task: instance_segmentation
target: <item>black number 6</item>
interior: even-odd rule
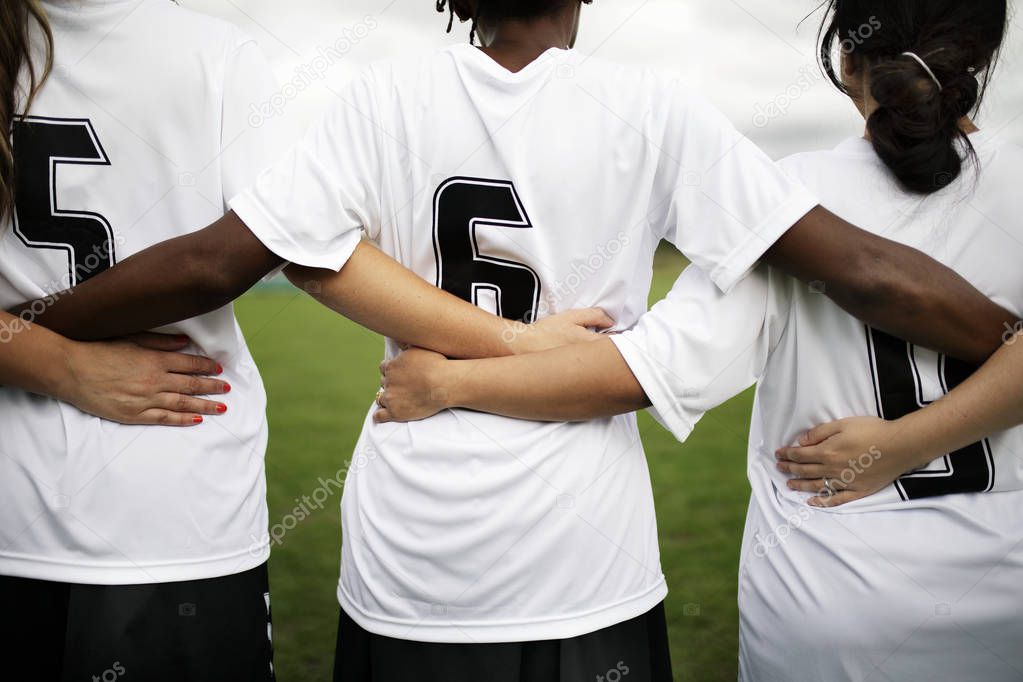
[[[479,305],[478,294],[482,289],[494,292],[497,302],[497,314],[505,318],[530,323],[536,319],[540,293],[540,278],[533,269],[522,263],[481,254],[477,242],[476,228],[482,225],[521,229],[533,228],[512,183],[505,181],[455,177],[442,183],[434,196],[434,244],[438,271],[437,286],[471,303]]]

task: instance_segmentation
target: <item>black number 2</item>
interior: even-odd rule
[[[486,290],[493,292],[497,302],[497,314],[505,318],[530,323],[536,319],[541,285],[537,273],[526,264],[480,254],[476,231],[478,226],[494,226],[517,229],[529,229],[533,227],[512,183],[505,181],[456,177],[447,180],[440,185],[434,197],[434,245],[437,262],[437,286],[471,303],[479,305],[479,292]]]
[[[16,207],[14,213],[14,231],[25,245],[31,248],[66,251],[68,259],[68,286],[74,286],[106,270],[115,264],[113,229],[107,219],[97,213],[62,209],[58,204],[56,189],[58,166],[63,165],[111,165],[89,119],[26,118],[15,122],[12,133],[16,178]]]
[[[930,403],[925,400],[920,364],[917,360],[915,346],[888,334],[867,327],[867,337],[879,416],[888,419],[897,419]],[[895,484],[904,501],[950,494],[986,492],[993,488],[995,472],[990,442],[986,439],[944,456],[944,468],[917,471],[900,478]],[[945,394],[967,379],[974,369],[967,364],[944,356],[939,356],[937,367],[925,368],[935,372],[941,389]]]

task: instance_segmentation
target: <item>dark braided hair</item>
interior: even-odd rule
[[[834,56],[839,46],[845,54],[860,57],[871,79],[871,94],[880,107],[869,117],[867,125],[875,151],[908,191],[931,195],[961,176],[967,160],[976,161],[976,153],[966,133],[961,130],[960,121],[978,109],[999,52],[1008,23],[1007,0],[826,0],[827,12],[820,32],[820,57],[825,73],[838,88],[850,95],[840,77]],[[926,64],[932,75],[907,53],[913,53]]]
[[[556,12],[572,2],[574,0],[477,0],[470,33],[470,43],[474,43],[477,32],[477,26],[480,19],[495,21],[506,19],[527,19],[545,16]],[[455,11],[448,0],[436,0],[436,8],[439,13],[449,12],[449,22],[447,28],[448,34],[452,31],[455,19]],[[585,4],[590,4],[593,0],[581,0]]]

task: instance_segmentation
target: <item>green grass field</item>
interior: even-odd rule
[[[662,563],[670,588],[667,607],[676,679],[707,681],[736,680],[737,634],[736,581],[739,545],[749,490],[745,478],[745,446],[752,398],[747,395],[707,415],[687,444],[680,445],[645,413],[639,423],[649,458],[658,513]],[[313,493],[323,479],[334,477],[350,458],[364,415],[378,384],[377,366],[383,354],[380,338],[319,307],[309,298],[290,289],[261,289],[246,296],[237,305],[238,315],[264,377],[269,395],[270,445],[267,461],[271,525],[278,523],[297,505],[296,498]],[[340,548],[339,495],[335,493],[320,509],[288,531],[273,553],[271,569],[277,671],[281,682],[329,680],[338,612],[335,594]],[[664,253],[658,256],[652,301],[666,293],[684,264],[678,255]]]

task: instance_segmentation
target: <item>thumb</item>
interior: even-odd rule
[[[817,445],[840,433],[842,429],[840,420],[815,427],[801,436],[799,442],[802,447]]]
[[[385,408],[381,408],[376,411],[373,416],[373,419],[375,423],[379,424],[392,422],[393,420],[389,411]]]

